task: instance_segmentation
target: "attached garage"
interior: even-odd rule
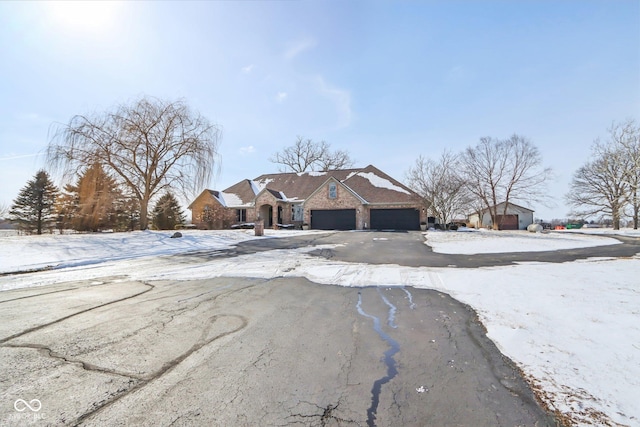
[[[497,221],[499,225],[500,230],[519,230],[518,215],[513,214],[511,215],[497,215]]]
[[[414,208],[406,208],[402,209],[370,209],[370,217],[371,229],[378,230],[420,230],[420,212]]]
[[[311,229],[330,230],[352,230],[356,229],[356,209],[341,209],[339,210],[311,210]]]

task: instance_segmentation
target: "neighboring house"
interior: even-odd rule
[[[323,172],[285,173],[262,175],[252,180],[245,179],[222,191],[204,190],[189,207],[192,212],[192,222],[200,228],[222,229],[263,219],[265,227],[309,225],[313,229],[331,229],[344,230],[379,229],[420,230],[420,222],[426,221],[426,215],[418,195],[404,185],[373,166],[369,165],[365,168],[338,170]]]
[[[533,223],[533,210],[511,203],[507,207],[506,215],[503,215],[505,203],[504,202],[497,204],[497,209],[498,215],[497,220],[500,230],[526,230],[527,226]],[[490,211],[488,208],[480,212],[470,215],[468,219],[468,224],[476,228],[480,228],[483,227],[488,228],[492,227],[492,223]]]

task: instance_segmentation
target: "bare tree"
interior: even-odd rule
[[[0,220],[5,219],[5,218],[8,214],[9,208],[9,206],[3,203],[0,203]]]
[[[470,147],[465,150],[460,159],[460,169],[469,187],[469,191],[480,200],[489,211],[494,229],[498,229],[500,225],[499,215],[505,216],[510,202],[543,202],[546,198],[546,184],[552,175],[551,168],[542,168],[542,158],[538,149],[526,138],[515,134],[508,139],[502,140],[487,137],[481,138],[480,142],[474,147]],[[505,201],[503,210],[499,213],[497,205]]]
[[[346,151],[340,150],[335,151],[331,152],[328,148],[328,143],[325,151],[325,155],[320,158],[317,163],[319,170],[323,171],[345,169],[347,169],[353,166],[354,162]]]
[[[270,161],[283,166],[279,169],[283,172],[289,172],[324,171],[338,169],[350,168],[354,163],[347,152],[340,150],[332,152],[328,143],[324,141],[317,142],[298,136],[294,145],[287,147],[281,151],[274,154]]]
[[[585,217],[597,215],[610,215],[614,229],[619,229],[626,205],[631,206],[634,228],[638,228],[638,213],[640,209],[639,191],[640,173],[640,130],[632,119],[619,124],[614,123],[608,130],[610,138],[604,143],[597,139],[592,147],[593,159],[575,172],[566,200],[574,209],[573,214]]]
[[[628,187],[622,178],[624,167],[618,160],[616,155],[604,152],[593,161],[587,163],[575,172],[570,186],[570,190],[566,197],[567,202],[575,208],[571,215],[586,217],[602,214],[612,216],[614,229],[619,229],[621,216],[628,194]]]
[[[619,159],[624,167],[623,179],[628,188],[628,203],[631,210],[631,216],[633,220],[633,228],[638,230],[640,210],[640,128],[633,119],[629,119],[621,123],[613,123],[609,129],[610,143],[613,147],[614,151],[619,153]]]
[[[469,203],[469,193],[463,179],[456,171],[457,156],[448,151],[444,151],[438,161],[426,159],[421,156],[416,160],[415,165],[407,171],[406,176],[408,186],[421,196],[425,207],[430,216],[434,216],[446,225],[455,215],[464,213],[464,209]]]
[[[198,113],[192,112],[183,100],[169,102],[153,98],[144,97],[131,104],[122,104],[107,112],[90,115],[80,115],[73,117],[67,125],[63,125],[56,130],[47,151],[48,163],[67,177],[83,167],[99,163],[127,186],[140,204],[140,229],[146,229],[148,224],[148,206],[151,199],[160,192],[172,188],[187,194],[194,194],[211,180],[221,133],[220,129]]]

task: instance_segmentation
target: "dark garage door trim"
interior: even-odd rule
[[[311,229],[332,230],[352,230],[356,229],[356,209],[341,209],[339,210],[311,210]]]
[[[371,229],[384,230],[420,230],[420,214],[418,210],[414,208],[398,208],[396,209],[370,209],[370,215]]]

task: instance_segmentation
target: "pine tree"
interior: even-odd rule
[[[58,227],[71,228],[78,231],[96,231],[117,228],[118,219],[118,208],[124,197],[117,182],[105,172],[101,165],[96,163],[86,169],[78,179],[75,185],[68,184],[64,188],[64,192],[58,203]]]
[[[79,198],[74,186],[70,184],[68,184],[63,187],[63,191],[57,197],[55,210],[56,212],[56,225],[61,235],[65,229],[74,229],[73,221],[79,209]]]
[[[124,195],[122,199],[117,202],[117,219],[115,229],[118,231],[132,231],[139,228],[140,220],[140,205],[136,197]]]
[[[46,171],[40,170],[36,174],[33,180],[27,182],[26,186],[21,190],[18,196],[14,201],[9,213],[11,221],[15,223],[19,229],[31,233],[35,231],[38,235],[42,234],[43,229],[52,228],[55,222],[55,212],[54,208],[58,190],[50,179]]]
[[[174,195],[169,192],[167,192],[160,198],[153,209],[152,218],[152,222],[155,228],[161,230],[169,230],[174,229],[179,225],[184,225],[186,219],[177,200]]]

